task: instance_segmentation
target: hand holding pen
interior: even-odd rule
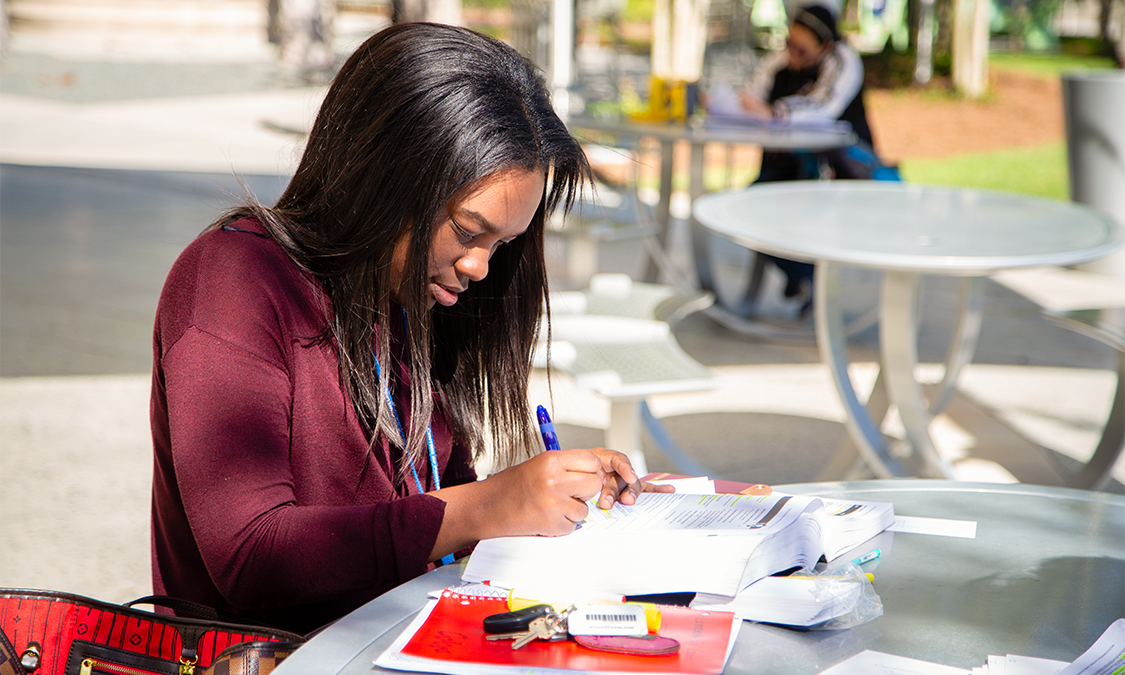
[[[548,413],[544,406],[540,405],[537,409],[537,416],[544,444],[546,450],[551,451],[561,450],[555,430]]]
[[[605,476],[602,489],[597,501],[599,508],[608,509],[619,501],[627,505],[635,503],[637,497],[643,491],[660,492],[674,492],[674,488],[663,486],[653,486],[640,481],[627,457],[621,453],[599,448],[588,450],[599,456],[602,461]],[[557,451],[561,449],[555,429],[548,412],[541,404],[537,409],[537,417],[545,449],[549,451]]]

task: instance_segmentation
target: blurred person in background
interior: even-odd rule
[[[746,81],[740,96],[742,107],[751,116],[796,124],[814,125],[847,122],[858,139],[853,147],[822,153],[796,152],[764,152],[757,183],[834,178],[898,180],[897,170],[883,165],[877,157],[864,106],[864,67],[859,55],[840,37],[834,12],[824,5],[814,4],[796,8],[784,49],[771,52],[761,58]],[[799,315],[806,316],[811,308],[812,264],[766,255],[767,259],[777,265],[786,275],[785,298],[805,297]]]

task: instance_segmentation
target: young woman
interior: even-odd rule
[[[766,54],[756,65],[745,85],[741,97],[743,107],[749,112],[764,117],[802,121],[848,121],[859,139],[872,146],[871,133],[866,116],[862,97],[864,73],[863,64],[858,54],[840,38],[833,12],[822,5],[810,5],[799,9],[790,26],[785,49]]]
[[[785,49],[769,53],[757,63],[740,96],[743,108],[752,114],[765,118],[787,119],[796,122],[818,121],[822,122],[843,121],[850,123],[864,155],[874,160],[873,141],[863,102],[864,69],[859,55],[840,38],[833,12],[822,5],[810,5],[799,9],[790,25]],[[763,152],[758,182],[819,179],[822,167],[833,171],[836,177],[847,177],[844,167],[836,165],[836,158],[808,153]],[[767,255],[767,259],[777,265],[787,276],[785,297],[795,297],[804,293],[805,300],[800,312],[803,318],[811,309],[811,283],[814,265]]]
[[[551,107],[544,81],[529,63],[500,41],[451,26],[406,23],[370,38],[345,64],[327,92],[300,164],[285,193],[272,209],[253,203],[228,213],[185,249],[168,276],[156,317],[151,417],[154,441],[153,570],[155,591],[300,632],[313,630],[474,544],[496,535],[565,535],[587,514],[586,499],[630,504],[644,488],[624,455],[601,448],[544,453],[526,399],[531,356],[547,291],[543,245],[545,216],[568,206],[590,176],[585,157]],[[478,482],[472,462],[487,451],[507,469]]]

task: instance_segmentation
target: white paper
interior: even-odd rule
[[[1092,646],[1069,666],[1059,671],[1057,675],[1118,675],[1125,672],[1125,619],[1118,619],[1112,623]]]
[[[720,115],[740,117],[749,117],[747,111],[742,107],[739,94],[729,85],[724,83],[715,83],[708,93],[707,111],[714,115]]]
[[[732,599],[698,594],[691,604],[692,609],[709,609],[733,612],[739,619],[760,622],[799,626],[808,626],[827,621],[852,611],[861,595],[864,587],[859,583],[842,582],[831,587],[831,593],[826,586],[828,580],[820,580],[822,592],[818,593],[818,581],[812,578],[775,577],[770,576],[753,583]]]
[[[1007,657],[998,655],[989,655],[987,663],[989,675],[1007,675]]]
[[[977,521],[971,521],[921,517],[913,517],[896,515],[893,526],[887,527],[887,531],[896,532],[933,535],[974,539],[976,536]]]
[[[436,589],[429,592],[428,597],[435,599],[440,598],[442,594],[448,591],[465,596],[486,597],[491,597],[507,599],[511,590],[482,583],[471,583],[445,589]]]
[[[971,671],[932,663],[924,661],[867,650],[823,671],[820,675],[971,675]]]
[[[689,478],[656,480],[648,481],[651,485],[670,485],[674,487],[677,493],[688,494],[699,494],[706,495],[715,494],[715,484],[713,480],[706,477],[707,476]]]
[[[1056,675],[1070,664],[1068,662],[1042,658],[1013,655],[1008,654],[1006,658],[1006,670],[1004,675]],[[988,675],[997,675],[994,671]]]

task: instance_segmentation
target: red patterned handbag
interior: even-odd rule
[[[77,595],[51,591],[0,589],[0,674],[69,675],[210,675],[214,673],[267,673],[306,639],[302,636],[279,629],[222,621],[215,610],[191,603],[160,597],[142,598],[122,606]],[[202,618],[160,614],[131,608],[135,604],[169,605],[182,615],[193,614]],[[4,652],[10,648],[15,654],[15,665]]]

